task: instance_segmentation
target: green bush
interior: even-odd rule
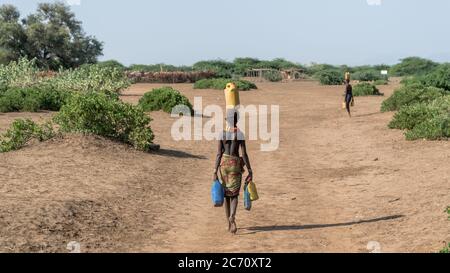
[[[321,71],[316,74],[315,77],[317,77],[321,85],[339,85],[343,84],[344,80],[344,74],[340,72],[342,71],[332,70],[324,70],[326,71]]]
[[[420,84],[412,84],[410,85],[403,86],[393,92],[392,96],[391,96],[382,103],[381,110],[383,112],[399,110],[403,106],[421,102],[428,102],[447,94],[450,94],[450,93],[442,89],[434,87],[425,87]]]
[[[70,95],[70,92],[58,90],[46,85],[40,85],[40,86],[21,88],[11,88],[0,94],[0,112],[14,112],[18,111],[27,112],[35,112],[39,110],[45,110],[58,111]]]
[[[407,130],[405,134],[407,140],[424,139],[434,140],[443,139],[450,137],[450,96],[444,96],[431,102],[423,102],[401,107],[399,111],[395,114],[393,119],[389,124],[389,128],[403,129]]]
[[[227,83],[232,82],[236,84],[238,90],[243,91],[247,91],[253,89],[257,89],[257,87],[254,83],[244,80],[235,80],[223,78],[217,78],[215,79],[205,79],[197,81],[194,85],[194,89],[209,89],[224,90],[226,87]]]
[[[441,250],[440,253],[445,254],[446,254],[450,253],[450,243],[448,243],[448,245]]]
[[[411,57],[400,60],[402,61],[399,64],[395,65],[391,68],[390,73],[395,76],[404,76],[419,75],[423,75],[428,73],[434,70],[438,65],[438,64],[430,60],[425,59],[417,57]]]
[[[379,71],[371,70],[365,70],[363,71],[358,71],[352,74],[352,76],[351,76],[353,80],[364,81],[369,81],[386,80],[386,76],[385,78]]]
[[[438,107],[431,107],[430,103],[423,102],[422,103],[418,103],[401,107],[399,111],[395,114],[393,118],[389,124],[388,127],[392,129],[406,129],[411,130],[417,125],[427,120],[435,118],[440,115],[440,111]]]
[[[403,85],[411,85],[422,84],[422,80],[420,76],[409,76],[407,77],[403,77],[401,81],[399,82]]]
[[[29,119],[16,119],[11,125],[7,132],[0,136],[0,152],[7,152],[20,149],[28,143],[32,139],[36,139],[40,141],[44,141],[49,139],[55,136],[52,124],[50,122],[40,125]]]
[[[432,140],[448,139],[450,136],[450,116],[448,113],[431,119],[428,119],[420,123],[410,130],[405,132],[405,136],[407,140],[425,139]]]
[[[59,125],[62,132],[77,132],[94,134],[117,140],[132,145],[139,150],[147,151],[150,149],[154,136],[149,124],[151,120],[140,107],[137,107],[119,100],[113,100],[108,95],[97,92],[89,92],[85,93],[77,93],[71,96],[68,101],[61,109],[59,113],[54,117],[54,121]]]
[[[343,75],[344,73],[349,70],[347,68],[343,68],[346,69],[345,71],[335,66],[327,64],[313,64],[309,66],[308,66],[305,71],[307,75],[312,76],[317,79],[321,72],[333,70],[334,71],[341,71]]]
[[[211,60],[207,61],[201,61],[194,64],[192,68],[195,71],[210,71],[215,72],[218,77],[230,78],[231,77],[235,74],[235,66],[233,63],[222,60]]]
[[[283,80],[281,73],[278,71],[268,71],[263,74],[264,79],[265,79],[271,82],[279,82]]]
[[[184,105],[188,107],[192,113],[193,109],[192,105],[189,101],[188,98],[183,95],[178,91],[170,87],[164,87],[160,88],[154,89],[152,91],[145,93],[143,97],[139,101],[139,106],[145,111],[154,111],[163,110],[164,112],[171,113],[173,108],[178,105]]]
[[[388,85],[389,81],[384,79],[380,79],[382,80],[376,80],[374,83],[374,85],[378,86],[381,85]]]
[[[131,83],[122,71],[114,67],[97,65],[84,65],[74,70],[70,70],[60,71],[59,75],[47,81],[46,84],[51,85],[54,89],[81,92],[98,92],[115,95],[120,93],[124,89],[130,86]]]
[[[364,82],[356,85],[353,89],[353,95],[356,96],[371,96],[373,95],[382,96],[383,94],[379,92],[378,88],[374,85],[366,82]]]
[[[27,60],[26,58],[22,58],[16,62],[14,61],[6,65],[0,65],[0,85],[4,89],[12,88],[17,87],[28,87],[37,84],[42,80],[39,76],[39,69],[37,68],[35,60]]]
[[[424,76],[417,79],[427,86],[432,86],[444,89],[450,91],[450,64],[443,64],[438,67],[432,72]]]

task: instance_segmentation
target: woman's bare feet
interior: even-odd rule
[[[237,226],[235,220],[233,219],[231,220],[230,221],[230,231],[232,234],[236,234],[237,230]]]

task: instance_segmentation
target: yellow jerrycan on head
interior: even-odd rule
[[[236,84],[232,83],[227,83],[226,87],[224,91],[226,103],[226,109],[234,109],[238,106],[240,105],[239,91],[237,89]]]
[[[350,81],[351,77],[350,76],[350,72],[346,72],[345,75],[345,81]]]

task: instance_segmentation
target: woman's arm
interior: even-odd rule
[[[218,179],[218,175],[217,175],[221,160],[224,149],[222,140],[219,140],[218,143],[218,145],[216,159],[214,171],[213,179],[216,180]]]
[[[243,159],[249,173],[249,174],[246,179],[246,182],[252,179],[253,178],[253,174],[248,155],[246,148],[246,145],[245,140],[242,140],[241,144],[242,154]]]

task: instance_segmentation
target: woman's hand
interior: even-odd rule
[[[252,170],[248,170],[249,173],[245,180],[246,185],[247,184],[251,181],[253,180],[253,175]]]

